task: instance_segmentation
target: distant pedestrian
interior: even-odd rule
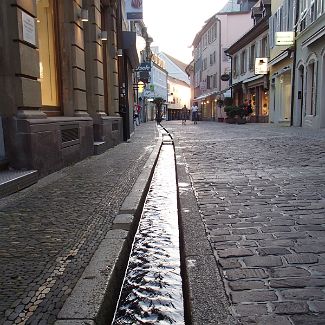
[[[136,126],[140,125],[139,118],[139,108],[137,104],[134,104],[134,109],[133,111],[134,115],[133,113],[134,118],[134,122],[136,125]]]
[[[188,110],[186,106],[187,105],[184,105],[181,112],[182,116],[182,124],[185,125],[186,123]]]
[[[198,118],[198,107],[196,101],[191,108],[192,114],[192,121],[195,123],[193,124],[197,124]]]

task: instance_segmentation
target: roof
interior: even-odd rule
[[[184,63],[168,54],[164,52],[161,52],[168,58],[176,65],[184,72],[186,73],[186,67],[189,65],[185,63]]]
[[[168,80],[176,84],[178,84],[188,88],[190,88],[190,85],[185,82],[185,81],[169,76],[168,75]]]
[[[240,4],[237,4],[237,0],[230,0],[219,12],[219,13],[224,12],[229,12],[240,11]]]

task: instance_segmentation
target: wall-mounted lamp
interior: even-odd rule
[[[122,49],[118,49],[116,53],[118,54],[116,55],[120,57],[123,56],[123,50]]]
[[[211,102],[208,101],[205,103],[209,104]]]
[[[107,41],[108,37],[108,35],[107,31],[101,31],[100,35],[100,39],[103,41]]]
[[[88,10],[84,9],[81,9],[80,16],[79,15],[80,20],[84,22],[88,22],[89,18]]]

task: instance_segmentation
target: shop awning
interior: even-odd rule
[[[199,100],[204,99],[210,96],[215,95],[218,93],[216,92],[212,92],[204,94],[203,94],[193,99],[195,100]]]
[[[136,46],[136,34],[135,32],[127,31],[122,31],[122,43],[123,49],[128,57],[132,67],[134,69],[140,65],[138,53]]]

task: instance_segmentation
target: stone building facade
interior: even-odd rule
[[[122,119],[119,113],[118,42],[118,2],[114,0],[71,0],[67,1],[49,0],[11,0],[0,2],[0,14],[3,18],[0,22],[0,86],[0,100],[2,127],[0,138],[1,148],[0,157],[6,157],[10,166],[16,169],[36,169],[43,176],[108,148],[122,141]]]

